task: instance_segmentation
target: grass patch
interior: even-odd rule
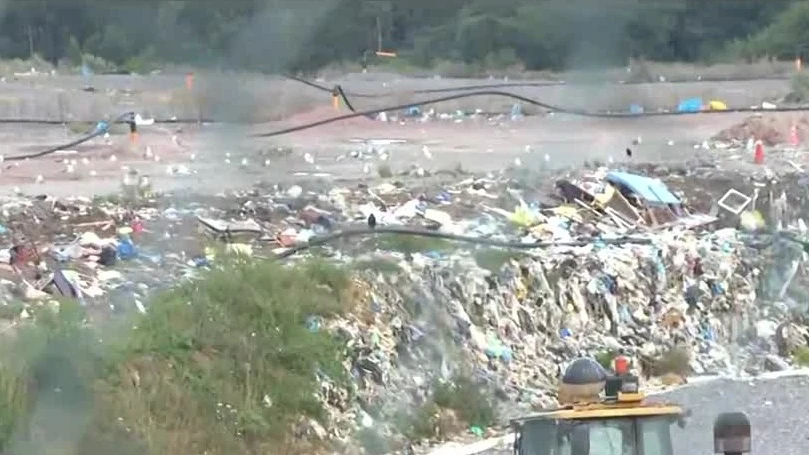
[[[594,357],[599,364],[607,371],[612,371],[612,362],[618,353],[614,350],[604,350],[596,353]]]
[[[35,314],[36,324],[20,331],[0,366],[0,450],[6,453],[118,453],[146,454],[309,453],[322,442],[299,434],[319,420],[324,426],[326,415],[318,397],[323,380],[332,383],[337,390],[346,390],[347,378],[343,364],[345,343],[310,322],[312,318],[325,318],[344,313],[352,302],[352,281],[347,272],[321,262],[306,262],[289,269],[275,262],[231,262],[207,273],[202,279],[158,296],[133,330],[117,328],[104,337],[84,326],[82,307],[64,303],[57,314],[44,309]],[[36,441],[34,452],[21,450]]]
[[[387,439],[376,430],[372,428],[362,428],[357,432],[355,436],[364,450],[366,455],[384,455],[391,452],[391,445]]]
[[[648,377],[660,377],[666,375],[676,375],[684,377],[688,376],[693,372],[690,363],[691,357],[689,351],[683,347],[673,347],[663,353],[655,359],[645,361],[642,367]]]
[[[785,101],[793,103],[804,103],[809,100],[809,73],[805,72],[800,72],[792,75],[790,82],[790,92],[786,97]]]
[[[474,254],[474,258],[478,266],[497,274],[510,260],[518,260],[526,256],[525,254],[517,251],[491,248],[477,250]]]
[[[397,429],[410,440],[440,440],[462,431],[466,428],[477,427],[484,429],[493,425],[496,421],[496,414],[494,405],[485,390],[473,381],[465,376],[458,375],[448,382],[434,382],[432,389],[432,393],[428,400],[412,413],[402,413],[395,419]]]
[[[470,426],[477,426],[481,428],[486,428],[494,423],[496,417],[493,405],[483,388],[467,377],[457,375],[452,381],[434,384],[433,397],[434,401],[437,406],[455,411],[460,419]]]
[[[134,354],[119,373],[118,380],[137,370],[141,385],[133,388],[131,382],[118,381],[108,404],[117,409],[117,413],[150,416],[136,432],[148,441],[158,441],[152,453],[189,452],[192,447],[203,447],[215,453],[238,452],[280,453],[280,444],[300,415],[323,421],[325,414],[315,394],[319,389],[316,371],[338,383],[346,379],[341,363],[342,345],[327,333],[308,329],[306,320],[312,316],[325,317],[341,313],[345,308],[349,278],[342,271],[316,261],[290,270],[271,263],[234,265],[214,272],[200,282],[167,295],[153,303],[148,316],[137,329],[131,348]],[[171,442],[178,430],[188,439],[178,448]]]
[[[444,239],[411,235],[387,234],[380,234],[375,240],[377,248],[385,250],[394,251],[405,253],[446,252],[456,249],[455,245],[450,241]]]
[[[21,302],[14,301],[6,304],[0,305],[0,319],[6,319],[13,320],[20,316],[25,307]]]
[[[427,440],[435,438],[440,432],[438,425],[440,410],[433,400],[426,402],[412,413],[402,413],[397,418],[397,428],[408,440]]]
[[[352,269],[359,271],[372,271],[378,273],[385,273],[394,274],[400,272],[402,270],[397,263],[389,259],[380,258],[376,259],[370,259],[357,261],[352,264]]]
[[[796,366],[803,367],[809,367],[809,347],[805,346],[799,346],[793,354],[793,361]]]

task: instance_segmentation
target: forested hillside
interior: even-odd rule
[[[313,69],[337,62],[356,62],[380,49],[394,51],[413,65],[426,66],[447,60],[496,65],[520,64],[531,70],[621,65],[631,57],[657,61],[709,61],[758,58],[764,56],[792,59],[809,48],[809,1],[772,0],[438,0],[136,0],[0,0],[4,15],[0,36],[0,58],[26,58],[34,54],[55,63],[61,60],[78,63],[93,56],[123,67],[138,68],[152,63],[167,62],[269,71]]]

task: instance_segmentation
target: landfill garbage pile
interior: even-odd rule
[[[756,304],[756,262],[734,230],[723,230],[705,235],[686,231],[660,235],[654,245],[561,247],[510,262],[495,274],[476,265],[470,254],[453,254],[434,259],[418,254],[410,261],[400,260],[401,273],[366,272],[369,313],[356,319],[333,321],[330,326],[354,339],[351,370],[357,375],[358,398],[366,407],[383,410],[378,419],[392,418],[404,406],[414,408],[429,395],[429,387],[437,380],[451,380],[457,369],[470,368],[475,379],[494,387],[496,396],[508,404],[510,411],[518,413],[552,404],[560,366],[573,358],[626,348],[638,358],[655,359],[676,346],[687,346],[692,354],[689,364],[693,374],[737,374],[735,363],[725,346],[762,314],[781,322],[787,308],[763,308]],[[744,319],[737,325],[727,323],[738,316]]]
[[[2,235],[10,242],[1,271],[8,282],[24,282],[28,301],[51,299],[53,295],[81,300],[90,306],[117,292],[134,293],[137,311],[148,312],[146,296],[150,289],[188,277],[217,259],[204,248],[212,241],[225,241],[225,249],[259,257],[284,252],[345,228],[374,222],[381,228],[402,225],[445,234],[520,243],[548,242],[543,248],[498,248],[447,241],[422,243],[382,236],[327,244],[292,257],[323,254],[357,269],[355,310],[350,317],[312,322],[312,329],[341,334],[347,341],[346,368],[353,374],[352,391],[342,389],[323,377],[321,395],[333,424],[328,433],[347,442],[357,429],[371,429],[405,445],[400,416],[417,412],[434,396],[436,385],[467,377],[493,391],[502,419],[553,403],[558,373],[565,362],[581,355],[601,356],[625,347],[652,385],[672,381],[666,374],[736,374],[789,368],[806,345],[804,251],[791,239],[715,226],[725,211],[739,219],[753,200],[748,187],[740,187],[738,201],[728,199],[715,214],[702,213],[687,202],[692,198],[716,200],[728,187],[696,194],[688,179],[674,179],[685,193],[676,195],[660,180],[629,172],[602,169],[559,177],[551,189],[519,190],[516,181],[496,176],[411,189],[401,182],[349,188],[258,188],[203,202],[170,201],[126,204],[55,200],[47,198],[5,203]],[[661,367],[657,360],[676,349],[686,352],[685,366]],[[798,218],[788,210],[778,210],[786,227]],[[426,438],[446,438],[443,432],[427,432]],[[472,425],[473,435],[491,430]]]
[[[641,374],[654,384],[681,382],[689,375],[754,373],[790,368],[794,354],[807,345],[805,320],[795,315],[795,302],[784,302],[784,290],[796,274],[795,243],[777,240],[766,245],[751,244],[751,234],[731,228],[712,230],[706,228],[718,218],[689,213],[672,200],[674,215],[659,207],[637,205],[647,194],[624,195],[621,189],[648,188],[656,184],[637,175],[610,173],[611,185],[589,179],[559,181],[561,196],[580,202],[578,211],[563,204],[548,211],[522,206],[509,216],[512,223],[530,225],[528,238],[569,239],[600,232],[585,246],[561,246],[515,255],[495,270],[481,266],[473,251],[449,250],[407,254],[384,252],[356,259],[394,262],[397,270],[364,271],[366,307],[356,318],[328,322],[326,326],[352,339],[349,369],[355,374],[357,407],[345,402],[332,409],[335,420],[348,419],[360,426],[396,436],[396,419],[402,410],[417,409],[428,401],[434,384],[452,380],[459,371],[492,388],[502,407],[501,417],[512,417],[553,403],[558,374],[564,363],[581,355],[599,355],[624,349],[637,359]],[[648,227],[640,234],[649,243],[615,245],[601,240],[605,233],[628,232],[635,224]],[[678,349],[686,352],[685,368],[659,361]],[[587,208],[599,209],[600,217],[575,217]],[[674,197],[662,186],[657,186],[654,198]],[[759,299],[759,291],[764,290],[767,300]]]

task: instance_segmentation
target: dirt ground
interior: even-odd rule
[[[461,168],[471,171],[497,171],[510,166],[561,168],[596,160],[604,162],[626,160],[625,147],[632,147],[634,161],[664,162],[681,161],[702,154],[694,146],[749,117],[741,114],[622,119],[591,119],[558,114],[529,117],[516,121],[503,117],[450,120],[385,122],[361,118],[267,139],[249,138],[249,133],[264,132],[334,116],[329,95],[294,81],[254,77],[198,78],[192,94],[185,90],[183,76],[94,76],[90,79],[70,76],[31,76],[5,81],[0,99],[0,118],[38,118],[95,120],[131,110],[160,118],[204,116],[222,120],[277,120],[248,126],[224,124],[142,127],[138,144],[130,144],[126,135],[112,135],[108,143],[100,137],[67,153],[13,163],[5,161],[0,176],[0,196],[18,190],[28,193],[47,193],[64,196],[105,194],[118,190],[125,168],[134,168],[149,176],[158,190],[211,194],[261,181],[286,184],[314,179],[336,180],[377,179],[379,168],[388,166],[395,174],[420,167],[429,172]],[[626,86],[555,86],[508,89],[553,105],[588,109],[625,108],[629,103],[641,103],[648,109],[671,107],[681,99],[694,96],[722,100],[731,106],[746,106],[783,97],[788,91],[788,80],[767,80],[736,82],[657,83]],[[360,74],[320,83],[329,87],[339,82],[347,92],[359,93],[395,93],[383,98],[357,98],[353,101],[358,109],[423,100],[426,96],[407,93],[417,89],[455,87],[478,84],[481,80],[404,78],[391,75]],[[0,124],[1,153],[6,157],[28,153],[80,136],[66,127]],[[459,108],[509,112],[514,101],[506,98],[481,97],[433,106],[440,112],[452,112]],[[388,144],[368,145],[373,140],[396,140]],[[75,173],[66,172],[71,160],[75,160]],[[93,84],[94,92],[82,90],[86,83]],[[638,146],[631,143],[639,136],[642,140]],[[44,183],[37,183],[37,175],[43,175]],[[366,157],[352,157],[361,150]],[[422,150],[428,147],[430,159]]]
[[[192,91],[186,90],[184,76],[164,75],[145,76],[107,75],[84,78],[80,76],[35,76],[7,78],[0,85],[0,118],[49,118],[59,120],[83,120],[94,121],[126,111],[134,110],[161,118],[197,118],[201,116],[223,120],[241,120],[264,121],[277,119],[312,108],[330,106],[330,95],[294,81],[268,77],[213,74],[197,76]],[[789,80],[762,80],[752,81],[586,85],[558,85],[510,88],[509,92],[543,101],[553,105],[594,110],[607,109],[626,109],[631,104],[642,104],[648,109],[675,106],[682,99],[693,97],[721,100],[732,106],[747,106],[784,97],[789,89]],[[415,102],[442,95],[412,95],[413,90],[460,87],[485,83],[499,83],[508,81],[452,78],[433,79],[369,73],[352,75],[317,82],[327,88],[339,84],[349,93],[372,94],[391,94],[381,98],[357,98],[352,100],[357,109],[370,109],[392,104]],[[504,97],[482,96],[442,104],[441,109],[449,112],[459,109],[481,109],[485,111],[508,111],[515,101]],[[93,86],[94,92],[84,91],[86,85]],[[530,107],[526,107],[526,114],[535,111]],[[547,83],[536,80],[519,82]]]

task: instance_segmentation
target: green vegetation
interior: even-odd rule
[[[612,362],[618,353],[616,350],[605,350],[595,354],[595,358],[598,363],[607,371],[611,371],[613,366]]]
[[[516,251],[492,248],[483,248],[475,251],[474,256],[477,265],[482,268],[490,271],[493,273],[498,273],[510,260],[518,260],[526,255],[524,253]]]
[[[434,252],[445,252],[457,249],[456,244],[448,240],[438,238],[409,235],[385,234],[379,234],[375,240],[378,248],[385,250],[401,252],[406,254]]]
[[[456,411],[460,419],[469,425],[484,428],[494,423],[495,419],[495,413],[491,400],[479,385],[469,378],[464,376],[456,376],[451,382],[435,384],[433,398],[437,406]]]
[[[426,402],[415,412],[401,415],[398,420],[399,428],[402,433],[412,440],[433,439],[439,439],[471,427],[478,427],[484,430],[496,422],[496,412],[490,395],[486,393],[485,389],[468,377],[463,375],[457,375],[449,381],[445,382],[438,381],[433,384],[432,394]]]
[[[392,260],[388,259],[370,259],[368,260],[361,260],[352,263],[352,269],[359,271],[372,271],[376,273],[396,274],[402,271],[402,270],[398,264]]]
[[[387,440],[377,431],[371,428],[363,428],[357,432],[356,437],[365,451],[367,455],[385,455],[391,452],[391,446]]]
[[[642,61],[715,63],[743,59],[751,62],[764,57],[792,60],[809,46],[809,33],[803,25],[809,16],[809,3],[795,0],[752,0],[741,2],[631,2],[624,0],[447,0],[443,2],[378,0],[324,0],[315,5],[287,0],[241,0],[233,2],[202,2],[186,0],[145,4],[113,0],[104,2],[22,1],[12,0],[4,3],[3,26],[0,30],[0,58],[26,60],[37,54],[50,63],[64,62],[74,66],[83,62],[98,71],[118,69],[145,73],[165,63],[265,71],[313,71],[330,66],[358,68],[364,57],[368,65],[384,66],[393,71],[418,71],[425,68],[448,75],[467,75],[490,71],[553,70],[624,66],[634,59],[632,79],[653,80],[656,73]],[[399,58],[377,57],[374,51],[380,49],[398,52]]]
[[[803,72],[793,75],[791,81],[791,91],[788,97],[788,101],[798,103],[809,101],[809,73]]]
[[[89,454],[114,453],[150,454],[309,453],[312,441],[292,436],[301,426],[326,417],[317,396],[324,377],[340,389],[347,385],[344,366],[344,343],[310,322],[314,319],[344,313],[351,303],[351,280],[345,272],[320,262],[310,262],[291,268],[268,262],[256,263],[234,262],[211,272],[202,279],[158,296],[147,314],[138,319],[134,327],[92,328],[85,324],[84,308],[65,302],[56,310],[44,308],[35,315],[36,323],[22,328],[1,347],[7,350],[0,365],[0,451],[7,453]]]
[[[805,346],[801,346],[797,348],[793,354],[793,361],[797,366],[802,367],[809,367],[809,347]]]
[[[690,364],[691,357],[688,349],[683,347],[673,347],[664,352],[651,361],[649,365],[645,365],[646,374],[650,376],[657,377],[672,374],[684,377],[689,376],[692,372]]]

